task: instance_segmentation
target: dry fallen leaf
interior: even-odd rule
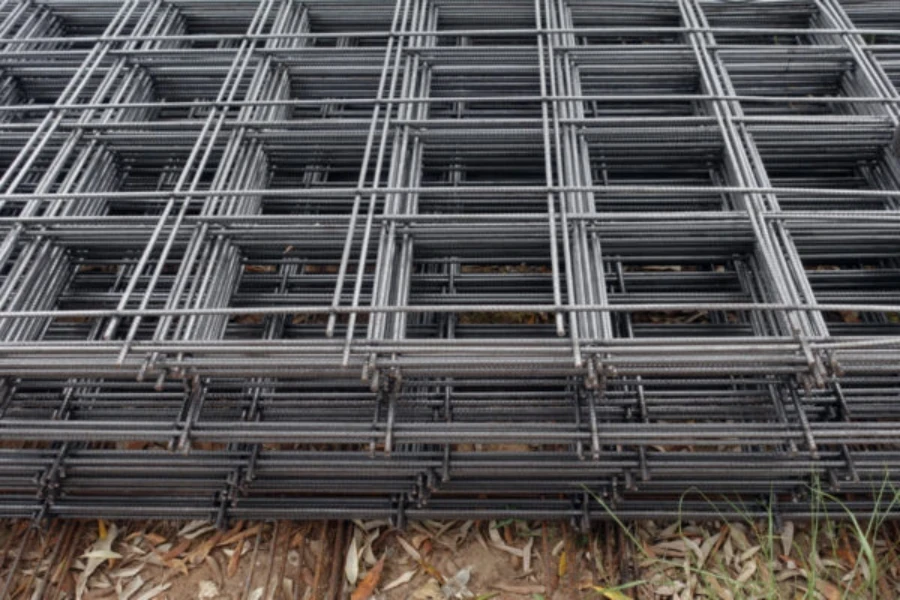
[[[152,600],[171,587],[172,583],[168,581],[168,583],[157,585],[141,595],[135,600]]]
[[[742,552],[746,550],[751,546],[742,527],[738,524],[731,524],[729,527],[729,531],[730,539],[733,540],[738,549]]]
[[[780,583],[788,580],[794,578],[801,577],[805,576],[804,571],[792,568],[788,568],[780,573],[776,576],[776,581]]]
[[[83,596],[87,588],[88,581],[91,576],[103,562],[111,558],[121,558],[120,554],[112,552],[111,548],[118,534],[118,528],[114,523],[109,526],[105,536],[97,539],[83,556],[87,561],[82,571],[78,577],[76,587],[76,598],[80,600]]]
[[[192,531],[182,536],[187,539],[192,540],[199,538],[199,537],[216,530],[216,524],[208,524],[208,525]]]
[[[122,558],[122,555],[116,552],[109,550],[92,550],[82,555],[82,558],[95,559],[100,559],[101,561],[117,559]]]
[[[684,541],[686,547],[690,549],[696,556],[698,560],[698,563],[702,563],[704,559],[704,554],[702,549],[699,544],[698,544],[691,539],[685,536]]]
[[[721,538],[721,533],[718,533],[711,536],[705,540],[700,547],[700,554],[698,562],[698,567],[703,567],[714,548],[718,545]]]
[[[193,565],[197,565],[204,561],[209,554],[215,547],[223,534],[218,532],[201,543],[199,546],[186,555],[184,561]]]
[[[795,528],[792,521],[785,521],[781,537],[783,553],[786,556],[790,556],[793,543]]]
[[[207,525],[209,522],[205,520],[194,520],[189,522],[180,529],[177,534],[178,537],[185,537]]]
[[[398,536],[396,539],[406,553],[417,562],[421,562],[422,560],[421,554],[408,542],[402,537]]]
[[[531,570],[531,565],[532,551],[535,538],[530,536],[523,550],[523,573],[529,573]]]
[[[380,530],[375,530],[374,532],[367,534],[364,545],[360,553],[367,566],[372,567],[377,563],[377,559],[372,548],[374,543],[380,535]]]
[[[678,532],[681,525],[680,521],[675,521],[669,525],[664,529],[658,533],[656,537],[661,540],[674,538],[679,536]]]
[[[187,576],[189,571],[186,564],[183,560],[179,559],[171,559],[164,564],[171,570],[180,572],[182,575]]]
[[[748,562],[744,567],[741,573],[737,576],[736,581],[740,583],[746,583],[755,573],[757,569],[757,566],[755,562]]]
[[[177,545],[173,548],[161,555],[160,557],[163,562],[167,562],[178,557],[183,553],[190,547],[191,543],[191,539],[184,539]]]
[[[684,556],[688,552],[687,545],[682,537],[682,539],[661,542],[651,547],[656,556],[669,557],[675,557],[679,558]]]
[[[842,595],[838,587],[822,579],[816,579],[815,584],[816,590],[824,596],[828,600],[841,600]]]
[[[495,583],[490,586],[498,590],[507,592],[513,594],[525,595],[538,594],[542,594],[546,592],[545,586],[541,585],[514,585],[502,583]]]
[[[718,600],[734,600],[734,597],[731,591],[723,587],[716,576],[704,574],[703,578],[704,582],[714,590],[718,596]]]
[[[143,586],[145,582],[142,577],[137,576],[130,581],[128,585],[118,592],[119,600],[128,600]]]
[[[453,599],[468,598],[474,596],[467,587],[471,577],[471,567],[467,567],[462,569],[445,581],[441,588],[442,595],[449,599]]]
[[[354,585],[358,579],[359,573],[359,562],[357,542],[357,536],[353,535],[350,542],[345,559],[344,572],[346,579],[350,585]]]
[[[109,575],[114,578],[129,578],[133,577],[142,571],[146,567],[146,563],[140,563],[136,565],[128,568],[124,568],[118,569],[110,573]]]
[[[745,562],[754,556],[760,551],[761,547],[760,545],[756,545],[743,552],[739,557],[739,562]]]
[[[228,532],[227,536],[216,544],[219,546],[228,546],[235,542],[254,536],[261,529],[262,525],[257,525],[246,530],[235,533]]]
[[[368,572],[356,588],[351,595],[351,600],[368,600],[373,594],[376,587],[380,580],[384,566],[385,559],[383,556]]]
[[[155,546],[163,543],[167,540],[165,537],[159,534],[153,533],[147,533],[142,535],[143,538],[148,541]]]
[[[388,591],[406,584],[410,582],[416,574],[417,570],[411,570],[407,571],[385,585],[382,589],[384,591]]]
[[[226,570],[226,574],[228,578],[233,577],[237,572],[244,542],[239,540],[230,558]]]

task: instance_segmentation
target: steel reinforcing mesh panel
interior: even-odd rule
[[[590,520],[615,509],[622,517],[770,509],[810,515],[809,489],[823,487],[861,514],[878,510],[871,493],[900,483],[900,142],[900,14],[893,0],[504,0],[4,0],[0,13],[0,516],[336,517],[562,516]]]

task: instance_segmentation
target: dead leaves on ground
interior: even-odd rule
[[[351,594],[351,600],[367,600],[373,595],[378,584],[384,567],[385,557],[382,557],[371,570],[370,570]]]
[[[854,543],[845,525],[833,523],[813,529],[808,525],[799,526],[788,520],[778,532],[767,521],[734,523],[672,524],[664,528],[650,521],[637,524],[634,533],[642,546],[640,562],[641,577],[649,583],[635,590],[638,598],[684,600],[688,598],[710,598],[732,600],[748,598],[795,598],[827,600],[848,599],[872,600],[882,597],[884,588],[900,592],[896,579],[888,573],[881,573],[877,582],[858,565],[865,564],[859,543]]]
[[[452,600],[593,598],[611,600],[655,600],[780,598],[829,600],[898,597],[897,543],[884,536],[868,540],[867,545],[887,566],[875,575],[851,527],[837,523],[814,532],[806,525],[787,522],[777,532],[765,522],[639,523],[630,525],[629,553],[610,540],[617,526],[597,526],[588,535],[556,524],[500,521],[417,522],[401,533],[382,521],[354,522],[343,546],[342,578],[345,600]],[[236,597],[251,569],[250,557],[257,541],[271,549],[273,524],[240,522],[223,532],[204,522],[139,524],[96,521],[80,526],[70,549],[71,559],[59,556],[55,565],[30,551],[13,589],[20,598],[60,589],[60,597],[88,600],[107,597],[129,600]],[[288,524],[279,537],[278,558],[291,575],[275,571],[275,584],[253,585],[247,598],[263,600],[311,599],[316,578],[307,566],[330,554],[325,536],[318,540],[309,526]],[[52,547],[63,533],[54,530],[44,535],[40,548]],[[257,567],[256,573],[264,577],[266,569]]]
[[[260,524],[250,526],[241,521],[227,531],[220,531],[206,521],[193,521],[182,525],[167,523],[137,525],[129,534],[123,536],[115,523],[107,524],[102,520],[97,523],[96,534],[89,539],[88,544],[73,563],[72,569],[76,574],[74,597],[78,600],[109,596],[124,600],[150,600],[162,597],[178,577],[188,577],[192,571],[204,567],[204,574],[212,576],[197,583],[196,596],[220,597],[212,594],[212,590],[218,590],[224,581],[237,575],[242,558],[249,550],[248,538],[258,535],[265,526]],[[220,560],[227,566],[223,572]]]

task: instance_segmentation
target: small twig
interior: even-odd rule
[[[333,545],[331,569],[328,588],[324,598],[327,600],[331,598],[339,598],[343,586],[342,567],[347,550],[344,546],[350,543],[348,538],[345,545],[344,535],[346,529],[345,522],[338,520],[334,545]]]
[[[263,528],[261,525],[257,531],[253,550],[251,556],[250,568],[245,580],[244,588],[241,597],[242,600],[246,600],[249,596],[251,589],[253,577],[255,573],[255,566],[262,534]],[[235,552],[241,552],[242,548],[240,547],[235,550]]]
[[[290,534],[290,530],[286,529],[284,533],[284,544],[283,551],[279,558],[279,566],[276,573],[275,584],[273,589],[272,598],[277,597],[277,592],[283,585],[287,561],[287,557],[289,550]],[[278,544],[277,535],[273,540],[273,545],[277,546]]]
[[[321,580],[322,572],[324,565],[324,559],[327,536],[329,525],[329,521],[323,521],[321,528],[321,532],[319,540],[320,544],[320,551],[317,555],[312,586],[311,600],[318,600],[318,593]]]
[[[549,546],[548,533],[548,528],[545,520],[541,525],[541,554],[545,572],[544,576],[546,588],[549,590],[551,595],[555,589],[554,582],[552,575],[552,559]]]
[[[279,521],[275,521],[273,528],[267,562],[267,569],[262,598],[268,600],[269,596],[269,589],[272,575],[274,568],[274,557],[279,531]]]
[[[22,537],[22,541],[11,565],[3,588],[0,592],[0,600],[5,600],[10,592],[14,576],[17,570],[25,549],[30,542],[35,530],[34,527],[29,526],[26,531],[26,534]]]
[[[293,594],[293,600],[300,600],[300,585],[303,580],[302,574],[305,564],[307,541],[307,537],[311,530],[311,526],[307,527],[305,525],[301,527],[299,532],[301,536],[298,552],[298,565]]]
[[[26,594],[37,578],[38,569],[45,553],[49,542],[52,536],[49,533],[49,529],[52,529],[53,525],[59,523],[59,521],[54,521],[48,530],[48,536],[41,540],[38,558],[38,563],[31,571],[24,585],[20,586]],[[54,545],[54,552],[58,547],[58,543]],[[51,565],[48,569],[52,569],[52,560]],[[60,533],[60,539],[62,536],[62,530]],[[37,585],[40,587],[40,583]]]
[[[65,578],[73,559],[77,546],[76,542],[78,538],[78,533],[80,530],[80,526],[73,522],[64,553],[64,558],[61,565],[56,569],[59,576],[59,580],[56,584],[52,600],[58,600],[63,589]]]

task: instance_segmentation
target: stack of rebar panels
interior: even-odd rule
[[[524,518],[742,514],[812,515],[821,509],[879,513],[900,483],[900,16],[892,0],[0,0],[0,516],[28,517],[341,518]]]

